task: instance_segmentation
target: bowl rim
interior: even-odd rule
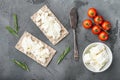
[[[112,55],[112,52],[111,49],[105,43],[102,43],[102,42],[93,42],[93,43],[91,43],[87,47],[85,47],[84,51],[83,51],[83,54],[82,54],[82,60],[83,60],[83,63],[84,65],[89,71],[95,72],[95,73],[103,72],[103,71],[106,71],[110,66],[112,64],[112,61],[113,61],[113,55]],[[97,45],[97,44],[103,44],[107,48],[107,50],[109,50],[108,55],[109,55],[109,64],[105,65],[101,70],[98,71],[95,71],[95,70],[89,68],[85,63],[84,61],[84,55],[86,51],[88,50],[89,47],[91,47],[92,45],[95,45],[95,44]],[[106,67],[105,67],[106,66]],[[105,67],[105,68],[104,67]]]

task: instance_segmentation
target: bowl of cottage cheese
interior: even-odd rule
[[[89,44],[85,49],[83,52],[83,57],[82,55],[83,59],[83,62],[86,68],[91,71],[94,72],[102,72],[106,70],[110,67],[111,64],[113,59],[111,50],[110,49],[106,44],[99,42],[96,42]]]

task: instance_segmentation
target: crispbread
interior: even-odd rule
[[[44,34],[49,40],[53,45],[55,45],[59,42],[70,33],[65,29],[65,28],[56,17],[49,8],[45,5],[43,7],[34,14],[31,16],[31,18],[33,21]],[[42,24],[40,20],[39,25],[37,21],[36,23],[36,18],[37,18],[39,14],[45,14],[43,13],[47,13],[51,16],[55,18],[55,20],[61,27],[60,37],[56,40],[51,37],[49,37],[41,27],[41,23]]]
[[[34,60],[35,61],[42,65],[42,66],[47,67],[48,63],[49,64],[56,52],[56,50],[55,50],[49,46],[45,43],[35,37],[31,34],[25,31],[24,33],[16,45],[15,48],[23,53]],[[26,52],[25,54],[24,50],[21,45],[22,45],[22,42],[23,38],[27,37],[25,36],[30,36],[33,42],[34,41],[40,42],[45,45],[43,46],[48,49],[50,51],[50,55],[49,58],[46,59],[46,63],[44,64],[42,64],[32,53],[28,53]]]

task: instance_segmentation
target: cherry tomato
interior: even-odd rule
[[[92,27],[92,21],[89,19],[85,19],[87,20],[84,20],[82,25],[83,25],[84,28],[88,29]]]
[[[105,30],[110,30],[111,26],[110,22],[108,21],[104,21],[102,24],[102,28]]]
[[[94,22],[97,24],[102,24],[103,22],[103,17],[101,16],[97,16],[94,18]]]
[[[103,31],[98,35],[100,36],[98,36],[101,41],[105,41],[108,40],[108,36],[109,37],[107,33]]]
[[[101,31],[100,27],[96,25],[92,27],[92,33],[95,34],[99,34]]]
[[[94,8],[89,8],[88,12],[88,16],[91,18],[94,18],[97,14],[97,10]]]

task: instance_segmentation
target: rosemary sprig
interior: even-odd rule
[[[6,28],[9,32],[10,33],[15,36],[18,37],[19,37],[15,30],[9,26],[6,26]]]
[[[27,65],[28,64],[26,64],[23,62],[13,59],[13,62],[18,66],[24,70],[26,71],[30,71]]]
[[[57,64],[59,64],[70,51],[70,47],[67,47],[59,57],[58,56]]]
[[[17,15],[15,14],[13,14],[14,24],[14,28],[10,27],[11,26],[6,26],[6,28],[9,32],[10,33],[15,36],[18,37],[19,37],[18,34],[19,27],[18,26],[18,22]]]
[[[13,14],[14,26],[16,33],[18,33],[18,28],[19,30],[18,23],[18,19],[16,14]]]

